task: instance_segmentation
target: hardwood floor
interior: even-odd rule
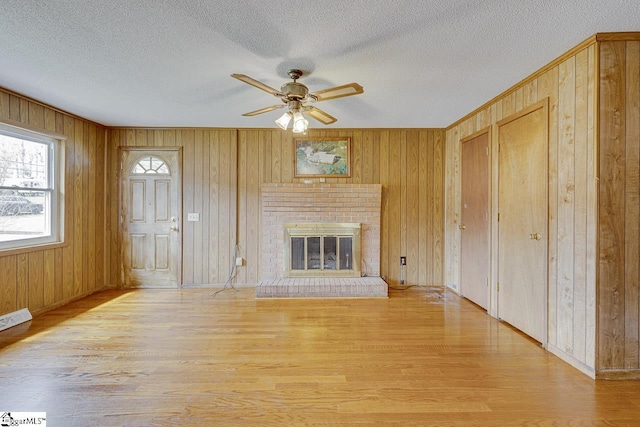
[[[450,293],[442,294],[437,289],[413,288],[406,291],[390,291],[390,299],[297,300],[254,300],[253,289],[229,290],[214,296],[212,289],[106,291],[38,316],[31,322],[0,333],[0,411],[46,411],[49,426],[205,426],[390,425],[476,426],[637,426],[640,422],[640,381],[593,381],[516,331],[484,314],[478,307]]]

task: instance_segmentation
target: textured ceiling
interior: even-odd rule
[[[283,110],[245,118],[240,114],[280,102],[274,97],[230,77],[232,73],[244,73],[277,89],[288,80],[286,70],[296,67],[309,73],[300,80],[313,91],[358,81],[366,90],[362,95],[323,102],[317,106],[339,119],[332,127],[446,127],[597,32],[640,31],[640,5],[637,0],[353,0],[294,1],[266,0],[0,0],[0,86],[106,125],[123,126],[270,127]],[[311,128],[324,127],[311,119]]]

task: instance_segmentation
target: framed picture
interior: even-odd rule
[[[294,160],[295,166],[294,173],[294,177],[350,177],[350,137],[336,138],[327,138],[317,137],[315,138],[299,138],[294,140]]]

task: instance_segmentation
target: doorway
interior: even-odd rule
[[[181,249],[181,153],[179,148],[163,149],[121,148],[121,216],[122,282],[125,287],[178,287],[180,283]]]

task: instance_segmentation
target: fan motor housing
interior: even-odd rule
[[[302,99],[306,97],[308,93],[308,89],[304,84],[299,83],[295,82],[290,82],[286,83],[281,86],[281,91],[287,98],[292,99]]]

